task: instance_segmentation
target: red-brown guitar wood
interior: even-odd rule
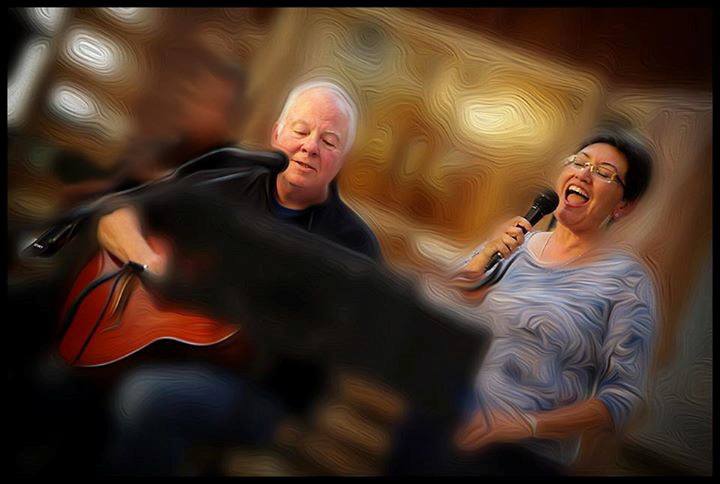
[[[110,364],[126,357],[161,339],[168,339],[191,345],[207,346],[222,342],[239,331],[238,326],[216,321],[197,313],[161,306],[144,287],[141,280],[134,273],[128,273],[119,281],[103,317],[87,345],[86,341],[92,331],[112,289],[114,278],[91,291],[80,304],[60,343],[59,352],[62,358],[70,364],[78,366],[97,366]],[[79,274],[68,296],[62,315],[63,321],[72,304],[85,287],[98,278],[116,271],[121,267],[121,262],[103,250],[88,263]],[[163,250],[163,246],[158,239],[149,238],[148,242],[155,251]]]

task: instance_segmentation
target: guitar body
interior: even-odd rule
[[[97,366],[110,364],[131,355],[158,340],[167,339],[195,346],[207,346],[219,343],[229,338],[239,331],[238,326],[219,322],[199,314],[168,307],[162,307],[144,287],[137,275],[131,272],[121,275],[113,292],[115,277],[93,289],[80,304],[60,343],[59,352],[62,358],[71,365],[82,366]],[[84,288],[100,277],[111,274],[122,267],[121,262],[103,250],[87,263],[75,280],[62,313],[63,322],[73,303]],[[165,249],[158,239],[148,238],[149,245],[157,252]]]

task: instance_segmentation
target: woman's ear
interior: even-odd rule
[[[612,221],[616,221],[627,215],[634,209],[636,205],[636,201],[621,200],[615,207],[611,214]]]

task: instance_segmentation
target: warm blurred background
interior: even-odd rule
[[[540,185],[554,182],[560,162],[597,123],[605,119],[622,119],[638,127],[652,142],[657,155],[656,179],[635,213],[615,228],[617,237],[629,242],[656,275],[663,311],[648,412],[621,442],[587,443],[576,473],[621,474],[712,473],[712,330],[711,326],[712,222],[712,12],[708,9],[250,9],[31,8],[9,10],[11,46],[8,59],[8,282],[11,288],[42,280],[53,268],[53,260],[21,261],[16,253],[45,220],[105,190],[116,176],[143,181],[227,141],[254,148],[267,148],[271,127],[291,86],[315,76],[333,76],[358,100],[362,112],[357,139],[340,179],[341,194],[377,233],[387,262],[397,268],[425,268],[454,260],[480,242],[499,221],[525,211]]]

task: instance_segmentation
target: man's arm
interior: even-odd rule
[[[134,207],[124,206],[100,218],[98,223],[97,234],[99,244],[105,249],[125,263],[129,260],[148,266],[148,270],[158,275],[162,275],[165,269],[166,263],[165,258],[156,253],[149,245],[143,234],[138,212]]]

